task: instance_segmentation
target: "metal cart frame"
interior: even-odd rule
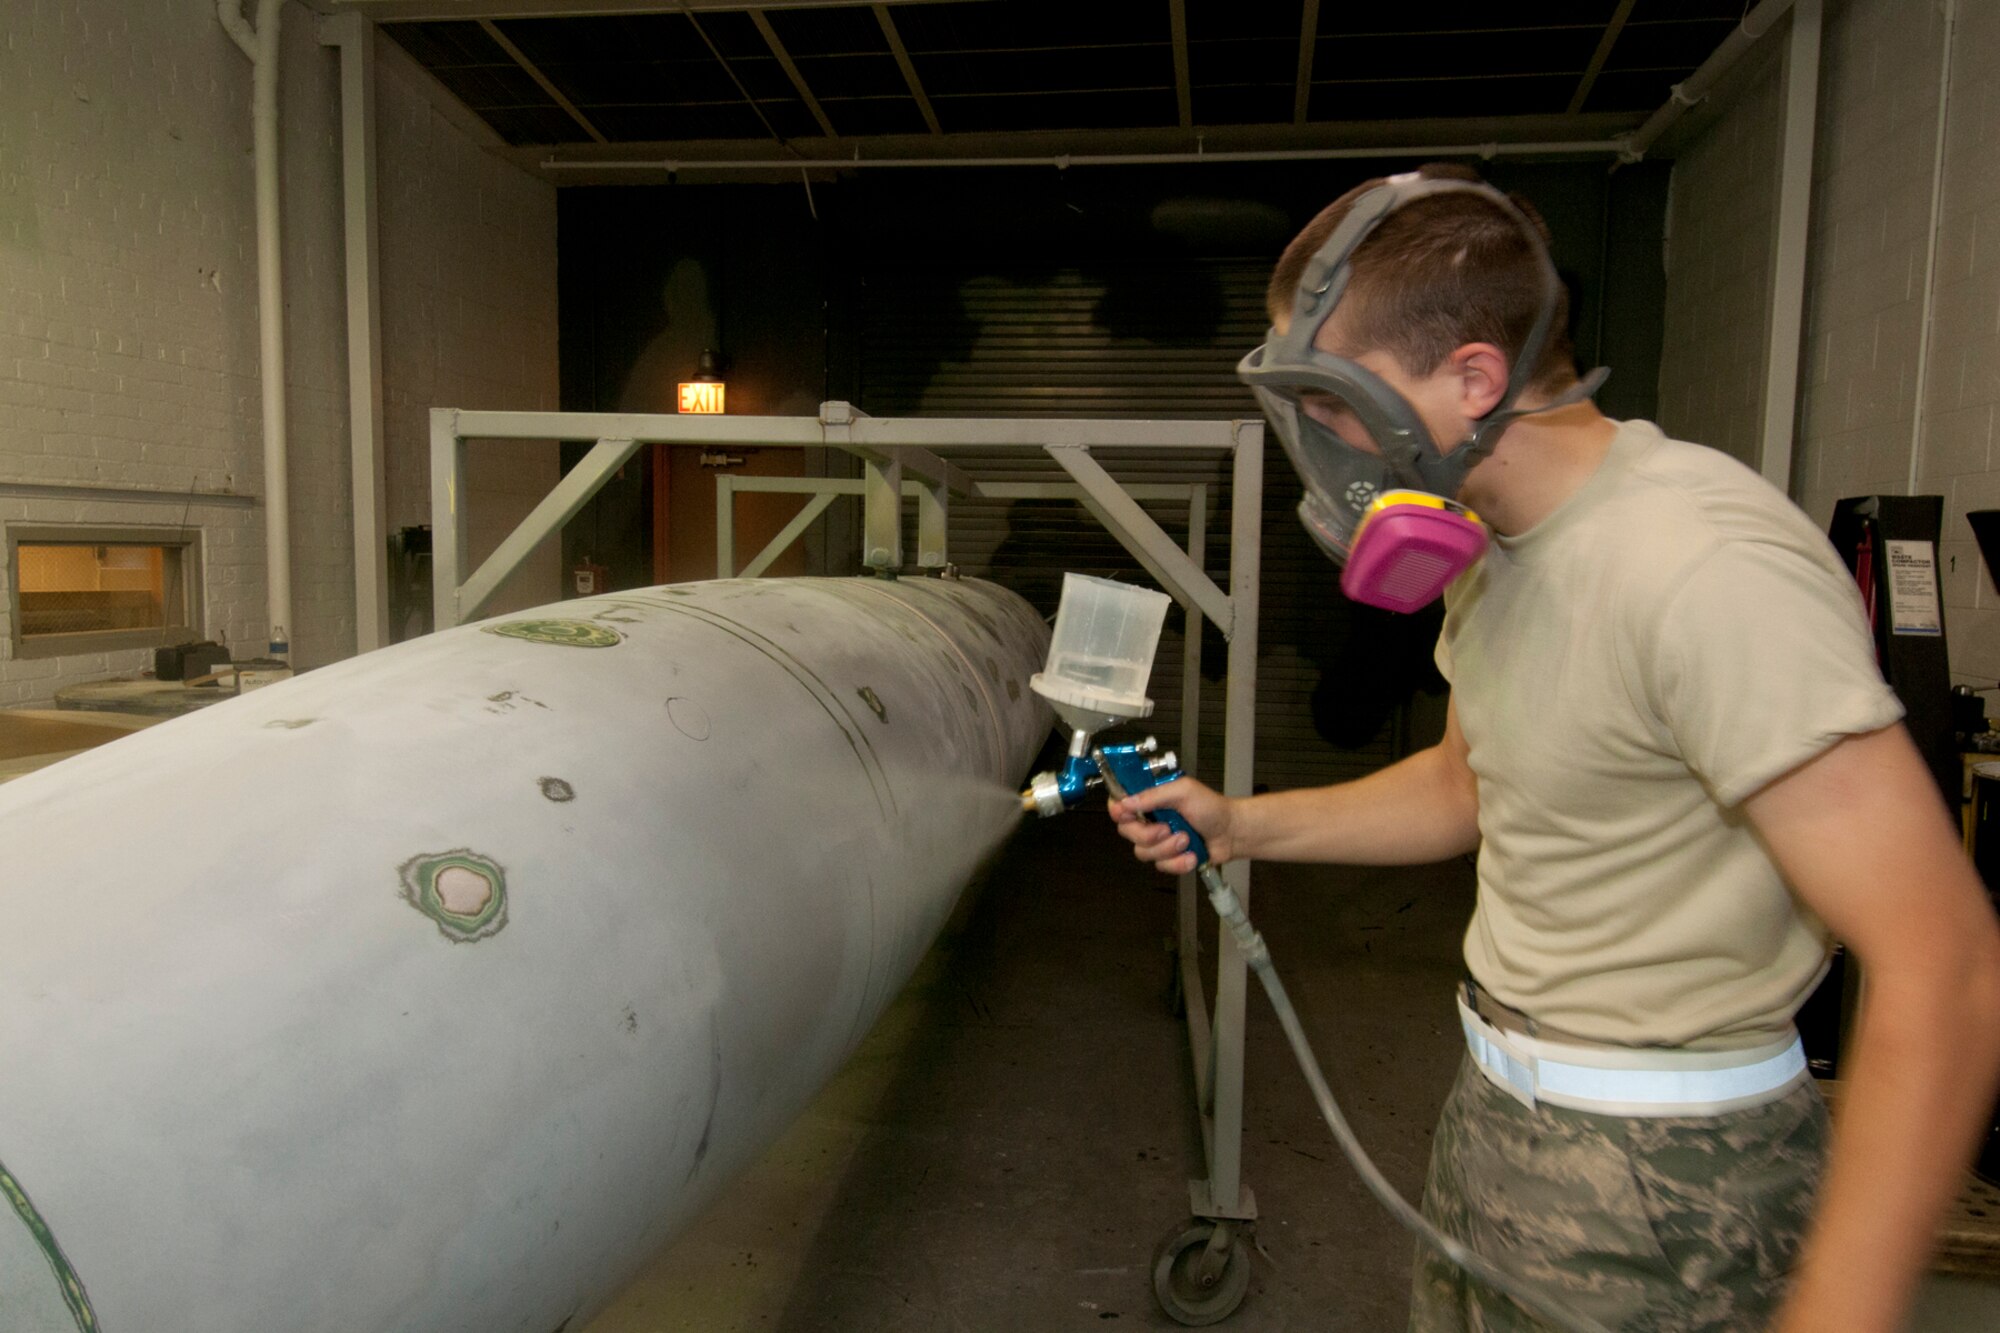
[[[1181,753],[1186,771],[1197,771],[1201,706],[1200,646],[1204,619],[1218,625],[1228,642],[1222,791],[1238,796],[1252,792],[1264,450],[1262,421],[874,418],[838,401],[823,404],[818,418],[434,409],[430,415],[435,625],[444,629],[477,617],[502,583],[542,541],[555,534],[643,446],[651,444],[833,448],[854,455],[864,464],[860,479],[717,477],[718,569],[725,578],[735,571],[734,493],[775,490],[809,496],[801,512],[738,572],[758,576],[841,495],[863,498],[863,564],[881,573],[904,567],[903,503],[917,502],[917,568],[942,571],[949,563],[949,514],[952,499],[1068,498],[1080,501],[1180,605],[1185,617]],[[1214,1222],[1248,1222],[1257,1217],[1254,1196],[1241,1179],[1246,967],[1229,932],[1219,932],[1213,1012],[1200,976],[1200,906],[1192,875],[1178,886],[1176,948],[1204,1151],[1205,1176],[1190,1181],[1190,1212]],[[495,440],[596,441],[591,449],[475,570],[469,566],[464,510],[466,450],[474,441]],[[1122,485],[1097,459],[1132,450],[1185,450],[1229,457],[1231,469],[1231,541],[1226,593],[1206,572],[1207,484]],[[948,460],[952,451],[996,447],[1039,448],[1065,479],[1045,482],[981,482]],[[1175,543],[1139,502],[1177,499],[1189,505],[1186,543]],[[1224,874],[1247,907],[1250,892],[1250,863],[1226,865]]]

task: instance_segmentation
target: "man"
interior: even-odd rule
[[[1140,815],[1174,807],[1207,839],[1212,858],[1414,864],[1480,851],[1461,1011],[1469,1053],[1437,1129],[1424,1209],[1432,1221],[1555,1300],[1614,1329],[1890,1332],[1899,1327],[2000,1076],[2000,929],[1878,670],[1854,584],[1819,531],[1778,493],[1728,457],[1598,413],[1575,373],[1540,219],[1458,168],[1432,168],[1350,190],[1291,243],[1272,282],[1272,339],[1243,365],[1308,487],[1301,514],[1351,578],[1364,564],[1357,511],[1398,482],[1464,504],[1493,530],[1493,547],[1452,585],[1437,658],[1454,691],[1441,743],[1360,781],[1234,800],[1184,779],[1112,806],[1139,858],[1170,874],[1192,869],[1184,839]],[[1869,979],[1840,1124],[1823,1179],[1825,1114],[1797,1047],[1791,1016],[1825,971],[1829,932],[1845,940]],[[1413,1288],[1412,1330],[1535,1328],[1540,1322],[1425,1251]]]

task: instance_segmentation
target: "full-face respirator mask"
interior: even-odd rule
[[[1483,522],[1455,500],[1470,470],[1491,452],[1506,427],[1521,416],[1569,405],[1593,394],[1609,372],[1599,369],[1547,404],[1528,410],[1513,406],[1546,349],[1563,289],[1534,224],[1504,194],[1481,182],[1425,178],[1413,173],[1396,176],[1361,196],[1306,266],[1298,286],[1289,324],[1239,362],[1238,375],[1253,391],[1306,488],[1299,515],[1318,544],[1342,568],[1341,587],[1354,601],[1406,613],[1423,608],[1485,553],[1489,536]],[[1352,360],[1323,350],[1315,343],[1351,281],[1353,253],[1389,214],[1420,197],[1465,191],[1489,200],[1522,228],[1542,277],[1542,302],[1534,324],[1513,357],[1502,398],[1449,453],[1440,449],[1413,405],[1378,375]],[[1355,422],[1367,441],[1346,440],[1328,419]]]

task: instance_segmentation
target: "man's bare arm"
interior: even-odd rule
[[[1353,783],[1228,799],[1203,784],[1185,778],[1113,803],[1110,811],[1140,858],[1171,874],[1185,873],[1193,868],[1184,837],[1139,819],[1140,813],[1161,808],[1178,809],[1209,843],[1213,860],[1251,859],[1359,864],[1423,864],[1471,851],[1479,844],[1476,784],[1454,706],[1449,708],[1445,736],[1438,744]]]
[[[1889,1333],[1901,1327],[1930,1253],[1940,1216],[1957,1187],[1978,1132],[1988,1124],[2000,1071],[2000,932],[1982,886],[1967,861],[1923,762],[1900,725],[1846,740],[1747,799],[1745,810],[1792,887],[1863,962],[1867,986],[1831,1162],[1793,1286],[1776,1327],[1786,1333],[1839,1329],[1855,1333]]]

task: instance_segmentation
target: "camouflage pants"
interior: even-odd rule
[[[1828,1138],[1825,1108],[1811,1082],[1766,1106],[1704,1118],[1613,1117],[1544,1105],[1532,1110],[1488,1082],[1468,1058],[1463,1064],[1434,1139],[1423,1211],[1437,1227],[1554,1298],[1612,1329],[1648,1333],[1720,1333],[1764,1329],[1775,1311],[1811,1211]],[[1420,1244],[1414,1284],[1409,1333],[1526,1333],[1549,1326]]]

